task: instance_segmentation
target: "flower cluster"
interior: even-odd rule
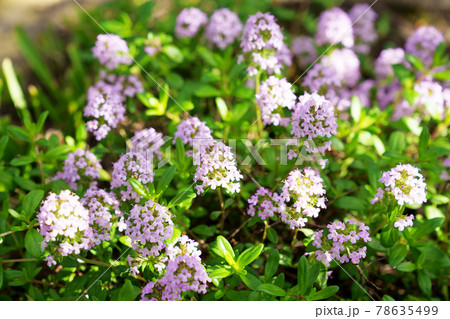
[[[144,258],[151,256],[159,256],[165,245],[164,241],[171,238],[173,234],[173,224],[168,211],[167,207],[161,205],[150,200],[142,206],[137,204],[133,206],[125,220],[126,225],[125,234],[130,237],[132,249],[140,254]]]
[[[200,121],[197,117],[192,117],[182,121],[177,127],[177,129],[174,135],[174,139],[173,143],[175,143],[177,138],[180,138],[184,144],[188,144],[189,146],[194,147],[194,144],[200,143],[203,141],[207,141],[212,139],[212,133],[211,129],[207,126],[205,122]]]
[[[338,125],[334,113],[334,108],[331,103],[322,96],[315,93],[312,94],[306,93],[299,97],[299,101],[296,105],[292,114],[291,121],[292,130],[291,133],[297,138],[303,138],[306,142],[305,144],[307,153],[312,155],[317,154],[324,155],[327,150],[331,150],[331,141],[328,140],[331,136],[336,134]],[[298,157],[299,153],[291,149],[288,154],[289,158]],[[320,159],[317,161],[314,156],[312,160],[319,162],[322,168],[326,165],[326,160]]]
[[[131,185],[128,183],[129,178],[134,178],[144,184],[153,182],[154,175],[153,168],[153,162],[147,159],[144,154],[137,152],[128,152],[121,156],[118,161],[114,163],[111,185],[112,189],[120,189],[121,201],[134,200],[139,203],[141,196],[135,192]]]
[[[335,70],[340,86],[354,87],[358,82],[361,76],[360,71],[360,62],[356,54],[350,49],[345,48],[343,49],[337,49],[333,51],[330,55],[324,56],[321,61],[322,64]]]
[[[297,168],[291,172],[285,181],[283,181],[282,191],[280,195],[283,204],[281,208],[281,217],[282,221],[288,224],[291,229],[300,228],[304,227],[309,218],[317,218],[320,211],[320,209],[326,209],[325,200],[325,190],[323,187],[323,181],[319,174],[309,166],[301,170]]]
[[[411,204],[421,204],[426,202],[426,185],[423,176],[419,173],[419,169],[409,164],[400,164],[386,172],[383,172],[382,177],[378,180],[385,185],[385,189],[378,188],[376,196],[371,201],[371,205],[382,199],[384,194],[392,197],[397,201],[398,205]]]
[[[181,11],[177,17],[176,22],[176,28],[175,30],[177,37],[182,38],[186,37],[191,38],[195,36],[199,31],[202,26],[207,24],[208,20],[207,16],[204,12],[197,8],[192,7],[190,8],[186,8]]]
[[[442,86],[438,83],[434,81],[429,80],[425,80],[418,83],[414,86],[414,89],[418,94],[417,102],[414,108],[421,108],[428,113],[438,118],[440,117],[444,117],[445,113],[444,102],[443,90]]]
[[[336,7],[322,12],[319,18],[316,35],[316,41],[318,45],[332,44],[340,43],[346,47],[353,47],[354,41],[352,26],[352,22],[349,16],[341,9]]]
[[[81,204],[89,210],[89,224],[92,230],[92,247],[100,244],[101,242],[110,240],[110,232],[112,224],[111,220],[114,212],[114,214],[120,217],[121,213],[119,210],[119,203],[113,192],[108,192],[102,189],[93,188],[89,188],[81,200]]]
[[[244,27],[240,45],[243,52],[248,58],[250,66],[247,69],[249,76],[257,75],[258,69],[265,70],[271,73],[280,73],[279,61],[276,55],[278,51],[282,50],[284,45],[282,32],[280,27],[276,22],[274,16],[269,13],[264,13],[258,12],[247,19]],[[242,55],[239,61],[245,59]]]
[[[314,40],[310,37],[306,36],[298,36],[292,40],[291,48],[292,52],[298,59],[299,64],[304,67],[305,67],[314,62],[317,58],[317,51],[314,44]]]
[[[247,213],[249,216],[253,216],[257,215],[263,220],[272,217],[280,211],[280,206],[283,210],[283,204],[280,205],[281,198],[277,193],[273,193],[264,187],[260,187],[256,192],[256,193],[252,195],[248,201],[249,207]]]
[[[203,143],[198,149],[194,150],[193,159],[194,157],[194,163],[197,167],[194,177],[194,182],[200,182],[201,184],[195,186],[198,194],[204,193],[206,187],[211,187],[211,189],[215,189],[218,187],[222,187],[229,193],[240,192],[240,184],[239,182],[243,177],[237,167],[235,159],[230,147],[219,141],[211,140],[211,143]]]
[[[440,31],[438,31],[435,27],[431,26],[422,26],[417,29],[414,32],[407,40],[405,44],[405,49],[406,53],[412,54],[419,58],[423,63],[427,67],[431,66],[433,60],[433,56],[436,49],[439,44],[444,41],[444,38]]]
[[[181,293],[188,291],[194,291],[200,293],[206,293],[207,284],[211,281],[201,261],[200,256],[201,252],[197,249],[198,244],[184,235],[177,240],[178,246],[172,245],[166,248],[166,252],[169,257],[167,264],[166,271],[160,279],[156,282],[149,282],[143,289],[141,295],[141,300],[181,300]]]
[[[237,14],[233,12],[226,8],[222,8],[217,10],[211,15],[210,19],[206,28],[206,36],[211,42],[221,49],[225,49],[228,45],[232,44],[242,31],[242,24]]]
[[[398,64],[405,63],[405,51],[401,48],[392,48],[386,49],[381,51],[379,57],[375,61],[375,71],[378,76],[382,78],[393,75],[393,65]]]
[[[365,54],[369,53],[370,48],[370,44],[374,42],[377,38],[377,34],[375,28],[375,23],[377,15],[373,9],[367,4],[356,4],[351,8],[349,12],[349,16],[353,24],[352,26],[355,39],[355,44],[354,48],[356,52]]]
[[[87,250],[91,248],[93,236],[92,230],[89,224],[90,220],[89,212],[80,202],[79,197],[75,194],[68,190],[62,190],[60,194],[50,193],[42,204],[40,211],[37,215],[40,233],[44,238],[41,244],[43,251],[46,247],[50,253],[45,259],[49,266],[57,264],[54,258],[55,255],[66,256],[74,253],[78,255],[82,249]]]
[[[98,141],[106,137],[110,130],[117,127],[118,124],[125,119],[125,107],[123,104],[123,98],[121,92],[116,87],[106,84],[102,80],[95,85],[89,88],[87,95],[87,104],[84,110],[84,116],[94,118],[86,123],[87,131],[92,132]]]
[[[442,170],[441,172],[440,179],[441,179],[445,181],[449,181],[450,179],[450,175],[446,170]],[[448,156],[444,161],[443,159],[442,166],[447,168],[450,167],[450,156]]]
[[[131,139],[132,151],[136,153],[141,153],[149,163],[153,163],[154,158],[162,159],[163,155],[161,151],[161,147],[165,142],[163,138],[163,134],[158,132],[154,128],[142,129],[144,130],[137,131]]]
[[[259,88],[259,92],[255,95],[257,103],[261,109],[263,123],[267,125],[272,124],[276,126],[280,125],[283,126],[287,126],[289,122],[289,118],[285,117],[282,117],[283,108],[286,108],[290,110],[294,107],[296,98],[291,85],[286,79],[279,79],[274,76],[270,76],[268,79],[262,82]]]
[[[126,101],[126,97],[131,98],[135,97],[139,93],[144,93],[143,85],[137,76],[133,75],[122,75],[118,76],[114,74],[109,74],[102,70],[99,73],[101,81],[97,82],[96,86],[100,88],[111,88],[111,91],[120,92],[122,97],[122,101]]]
[[[394,224],[394,228],[395,227],[399,229],[399,231],[403,231],[405,227],[409,227],[414,225],[413,224],[414,215],[410,215],[408,216],[400,216]]]
[[[101,64],[105,66],[110,70],[115,69],[118,65],[122,64],[129,65],[133,62],[129,55],[129,50],[126,41],[114,34],[99,34],[94,48],[92,50],[93,56],[97,58]]]
[[[70,188],[76,191],[81,185],[86,187],[93,182],[100,179],[100,172],[102,167],[99,161],[95,155],[89,151],[81,149],[77,149],[76,151],[69,154],[67,158],[64,162],[63,170],[57,173],[53,178],[54,181],[59,179],[64,181],[68,184]]]
[[[344,222],[336,221],[327,225],[327,233],[324,234],[324,230],[319,230],[314,233],[313,238],[313,245],[320,250],[315,251],[316,259],[322,262],[325,266],[329,267],[332,260],[337,260],[342,263],[352,262],[352,263],[356,264],[366,257],[367,247],[363,244],[372,240],[369,232],[369,227],[363,223],[359,223],[352,219],[345,219]]]

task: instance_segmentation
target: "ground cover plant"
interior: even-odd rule
[[[15,33],[31,72],[28,76],[16,72],[10,59],[2,61],[0,137],[0,300],[447,300],[450,271],[448,227],[450,164],[450,67],[443,31],[422,22],[401,45],[391,41],[390,19],[370,3],[340,8],[335,2],[312,1],[309,7],[298,10],[273,5],[268,1],[199,1],[188,7],[179,2],[162,17],[156,17],[154,2],[112,1],[80,14],[80,21],[65,38],[47,30],[38,46],[20,26]]]

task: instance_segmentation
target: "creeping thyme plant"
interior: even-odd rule
[[[407,35],[391,26],[389,9],[382,5],[355,4],[338,7],[335,1],[313,1],[307,6],[282,6],[265,1],[192,1],[196,6],[187,6],[185,1],[174,1],[168,12],[153,1],[118,1],[108,2],[90,12],[97,25],[80,9],[78,22],[70,26],[64,39],[49,30],[32,40],[20,26],[16,35],[30,72],[16,72],[10,59],[3,59],[0,83],[0,300],[8,300],[376,300],[448,300],[450,270],[448,228],[450,165],[450,67],[443,30],[423,20],[410,22]]]

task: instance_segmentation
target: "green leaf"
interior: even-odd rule
[[[13,65],[10,59],[7,58],[3,60],[2,67],[9,93],[15,107],[19,113],[19,115],[23,117],[22,120],[28,119],[30,121],[31,117],[27,108],[27,104],[21,87],[15,73]]]
[[[180,63],[182,62],[184,58],[183,54],[175,45],[169,44],[163,46],[161,51],[167,55],[172,61],[176,63]]]
[[[273,276],[276,272],[278,268],[280,260],[280,256],[278,250],[274,249],[269,250],[269,254],[265,267],[264,271],[265,277],[265,281],[269,281]]]
[[[351,116],[355,123],[359,123],[361,114],[362,106],[360,100],[357,96],[353,96],[351,99],[351,105],[350,110]]]
[[[222,94],[221,91],[210,85],[205,84],[205,85],[200,86],[195,92],[195,95],[199,97],[214,97],[219,96]]]
[[[434,218],[432,219],[424,221],[420,226],[419,225],[413,235],[413,238],[416,239],[423,237],[433,232],[434,230],[442,225],[444,221],[444,218]]]
[[[217,97],[215,100],[220,116],[221,116],[222,120],[227,121],[229,121],[229,113],[228,108],[225,102],[221,97]]]
[[[141,290],[140,288],[133,285],[132,284],[130,280],[126,279],[124,284],[122,287],[119,292],[118,299],[120,301],[134,301],[139,294],[140,294]]]
[[[450,69],[447,69],[447,70],[434,73],[433,75],[434,79],[438,80],[439,81],[450,81]]]
[[[402,82],[412,77],[413,76],[413,72],[407,68],[404,64],[395,64],[392,66],[394,71],[394,75],[402,81]]]
[[[220,269],[216,269],[209,274],[209,277],[212,279],[220,279],[225,278],[231,275],[233,273],[229,270],[224,268],[218,268]]]
[[[419,138],[419,143],[418,148],[419,158],[423,157],[424,156],[427,149],[430,138],[430,134],[428,129],[425,125],[422,129],[422,131]]]
[[[256,277],[250,274],[251,273],[246,273],[245,275],[243,274],[239,274],[240,277],[246,286],[253,290],[257,290],[260,285],[262,284],[260,280]]]
[[[186,157],[184,144],[181,138],[177,137],[176,142],[176,163],[178,163],[180,165],[181,169],[185,169],[186,163]]]
[[[48,66],[48,63],[45,63],[41,56],[37,47],[31,40],[24,29],[21,27],[17,27],[15,31],[16,31],[17,39],[22,53],[37,76],[42,82],[51,92],[54,97],[59,97],[52,74]]]
[[[29,229],[26,234],[25,237],[25,247],[28,253],[29,252],[33,257],[37,258],[41,256],[42,252],[40,243],[43,241],[43,238],[36,229]]]
[[[429,297],[431,296],[432,288],[432,283],[430,277],[423,271],[418,271],[417,275],[417,279],[419,287],[424,294],[425,296]]]
[[[319,266],[316,264],[311,267],[310,266],[309,272],[308,283],[308,287],[309,287],[306,293],[312,288],[314,283],[317,279],[320,273],[320,266]]]
[[[8,125],[7,131],[14,137],[20,140],[27,141],[25,142],[29,142],[31,141],[29,133],[24,129],[18,126],[16,126],[10,125],[9,127]]]
[[[3,280],[4,274],[3,276],[4,272],[2,267],[0,264],[0,289],[2,288]]]
[[[203,59],[206,63],[213,67],[218,67],[217,61],[215,60],[214,55],[212,51],[203,46],[197,46],[197,52]]]
[[[22,209],[24,210],[26,215],[28,219],[32,219],[31,218],[42,199],[44,195],[44,191],[42,190],[34,190],[32,191],[26,195],[23,201]]]
[[[327,299],[332,296],[338,292],[339,288],[338,286],[327,286],[327,287],[310,295],[307,299],[311,301],[318,300],[323,300]]]
[[[32,163],[36,160],[30,156],[22,156],[18,158],[15,158],[9,163],[13,166],[24,166]]]
[[[10,138],[6,135],[4,135],[0,140],[0,161],[3,157],[4,153],[4,151],[8,143],[9,139]]]
[[[267,237],[271,243],[276,244],[278,243],[278,235],[276,230],[270,227],[268,228],[267,229]]]
[[[243,269],[248,265],[254,261],[261,253],[264,247],[264,245],[262,244],[258,244],[258,245],[247,249],[239,255],[238,260],[237,258],[237,263],[240,268]]]
[[[398,246],[390,252],[389,257],[389,264],[393,267],[397,266],[403,261],[407,254],[407,247],[404,245],[400,245]]]
[[[164,171],[164,172],[160,178],[157,185],[156,192],[158,194],[162,194],[168,187],[170,183],[175,175],[177,168],[174,164]]]
[[[433,66],[435,66],[442,65],[444,62],[445,64],[445,58],[443,58],[445,53],[446,45],[445,41],[443,42],[441,42],[437,47],[433,56]]]
[[[191,187],[188,187],[184,189],[181,189],[169,203],[167,208],[171,208],[178,205],[181,205],[184,201],[189,200],[195,197],[196,196],[194,192],[189,188]]]
[[[384,247],[389,248],[391,247],[398,242],[399,234],[399,232],[397,228],[393,227],[389,227],[385,229],[387,230],[382,231],[381,234],[380,241],[381,243]]]
[[[130,178],[128,181],[130,185],[134,190],[137,193],[141,196],[146,199],[150,199],[150,196],[147,189],[141,182],[134,178]]]
[[[222,236],[218,236],[217,239],[217,246],[219,254],[219,255],[227,261],[227,263],[234,267],[235,263],[234,259],[235,255],[231,245],[226,238]]]
[[[306,292],[308,287],[309,271],[309,264],[306,257],[302,256],[299,261],[298,264],[297,278],[299,289],[300,287],[300,296],[304,296]]]
[[[365,204],[363,199],[357,197],[349,196],[344,196],[340,198],[334,203],[335,207],[343,209],[354,210],[362,210],[365,208]]]
[[[400,264],[395,268],[399,271],[404,272],[411,272],[415,270],[416,269],[416,265],[410,262],[404,262]]]
[[[286,295],[286,292],[281,288],[275,285],[264,283],[266,284],[262,284],[257,287],[257,290],[274,296],[279,296],[281,297]]]
[[[26,221],[27,219],[26,217],[20,214],[16,211],[12,209],[8,209],[8,211],[12,217],[21,221]]]
[[[417,57],[411,54],[407,53],[406,55],[405,53],[405,57],[408,62],[418,70],[421,71],[424,69],[424,66],[421,60]]]

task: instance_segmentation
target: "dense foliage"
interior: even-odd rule
[[[72,27],[67,42],[50,30],[35,44],[21,27],[16,30],[18,41],[33,74],[18,77],[9,58],[2,61],[0,138],[0,300],[447,300],[450,271],[448,227],[450,164],[450,66],[443,34],[432,26],[419,26],[404,43],[395,46],[389,38],[391,32],[388,16],[364,3],[345,10],[317,0],[299,11],[272,5],[267,1],[230,1],[199,1],[194,8],[177,6],[167,15],[155,17],[154,2],[114,1],[80,16],[81,23]]]

